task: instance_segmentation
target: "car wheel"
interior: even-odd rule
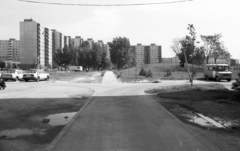
[[[228,82],[232,81],[230,80],[232,79],[227,79]]]
[[[216,81],[220,81],[221,79],[218,77],[216,77]]]
[[[46,81],[48,81],[49,80],[49,76],[47,76]]]
[[[29,82],[27,81],[29,80],[25,79],[26,82]]]
[[[19,81],[19,77],[16,77],[15,81]]]

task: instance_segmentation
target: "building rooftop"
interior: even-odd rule
[[[31,19],[24,19],[24,22],[37,22],[35,20]]]

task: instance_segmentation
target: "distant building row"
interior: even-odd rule
[[[70,46],[68,47],[78,48],[84,40],[79,36],[74,37],[76,38],[71,38],[70,36],[66,36],[64,35],[60,32],[56,30],[51,30],[47,28],[42,26],[38,23],[35,21],[31,19],[26,19],[22,22],[20,22],[20,68],[24,69],[33,68],[37,68],[50,67],[52,66],[53,58],[52,54],[58,50],[64,48],[64,46]],[[93,40],[90,38],[86,40],[89,44],[91,50],[93,44]],[[109,52],[109,48],[105,45],[103,46],[107,48],[107,56],[109,56],[110,58]],[[98,43],[103,45],[103,41],[98,41]]]
[[[145,64],[153,64],[160,63],[162,59],[162,47],[154,44],[148,45],[150,46],[145,46],[141,44],[137,44],[136,46],[132,46],[133,51],[134,49],[135,55],[135,61],[137,66],[143,66]]]
[[[47,28],[38,23],[32,19],[26,19],[20,22],[20,40],[11,39],[7,40],[0,40],[0,60],[5,61],[20,62],[20,68],[22,69],[37,68],[52,67],[53,59],[53,53],[60,49],[64,48],[64,46],[68,46],[74,48],[78,48],[82,44],[83,40],[79,35],[74,38],[64,35],[60,32],[56,30]],[[160,63],[162,60],[162,47],[154,44],[152,44],[149,46],[144,46],[140,44],[135,45],[137,46],[131,46],[135,53],[135,60],[137,65],[140,66],[146,64],[151,64]],[[105,44],[101,41],[97,42],[104,47],[107,52],[107,57],[110,58],[109,45]],[[87,43],[88,42],[91,50],[94,41],[91,39],[87,39]]]

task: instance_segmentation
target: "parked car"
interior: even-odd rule
[[[23,78],[23,80],[27,81],[26,82],[30,80],[38,81],[43,80],[49,80],[50,76],[50,75],[43,70],[36,69],[32,69],[25,72],[27,73],[24,73]]]
[[[227,80],[229,82],[231,81],[232,77],[232,72],[229,71],[229,65],[227,64],[206,64],[204,67],[204,75],[207,81],[208,80],[211,78],[217,79],[216,80],[216,81]]]
[[[6,73],[2,73],[1,78],[6,81],[9,80],[13,80],[17,81],[22,80],[24,72],[23,70],[15,69],[10,69],[12,70],[7,70]]]

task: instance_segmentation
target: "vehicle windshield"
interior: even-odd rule
[[[15,70],[8,70],[7,73],[15,73]]]
[[[36,70],[28,70],[27,73],[36,73]]]
[[[217,69],[217,71],[229,71],[229,67],[227,66],[218,66]]]

